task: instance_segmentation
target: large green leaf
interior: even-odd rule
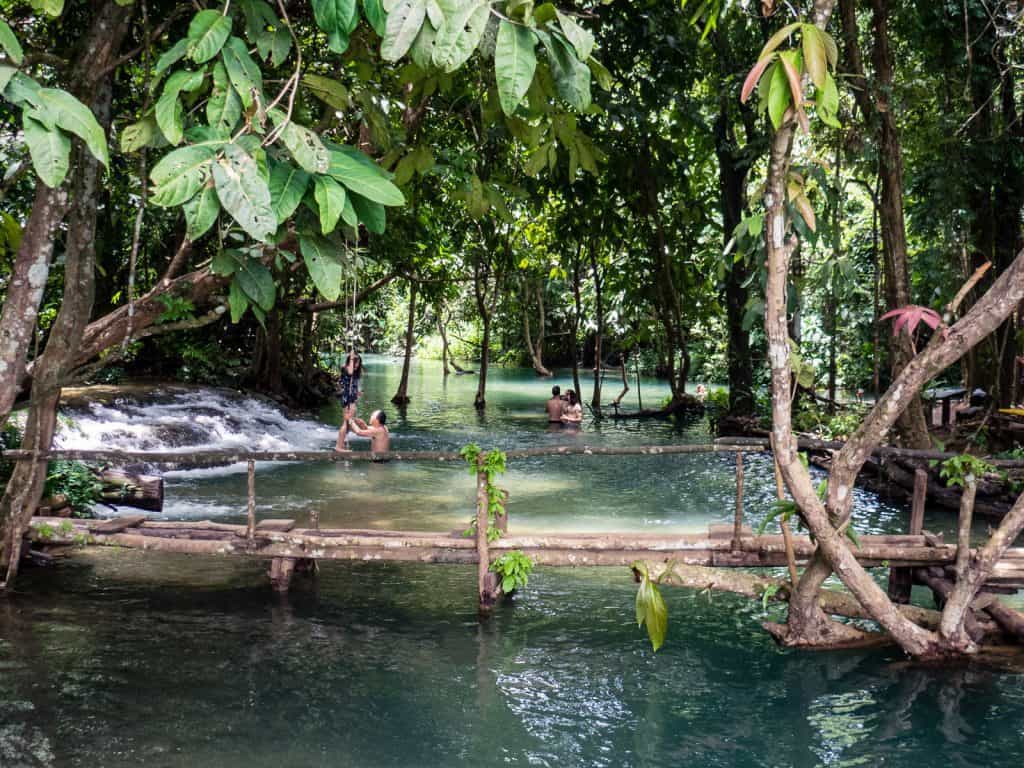
[[[270,27],[276,27],[281,24],[272,6],[264,0],[236,0],[237,7],[241,7],[245,21],[245,33],[251,42],[257,43],[262,34]]]
[[[591,56],[595,43],[593,34],[581,27],[571,18],[556,9],[556,15],[560,26],[566,38],[574,48],[579,61],[585,61]]]
[[[28,112],[23,112],[22,121],[25,139],[35,171],[44,184],[52,188],[58,187],[63,181],[68,171],[70,148],[70,139],[58,129],[48,127],[31,117]]]
[[[280,66],[287,58],[292,45],[292,37],[287,27],[280,23],[275,29],[263,31],[257,39],[257,47],[260,57],[265,61],[269,58],[274,67]]]
[[[313,74],[305,74],[302,79],[303,85],[312,92],[315,97],[329,106],[337,110],[348,110],[351,106],[351,99],[349,91],[344,85],[336,80],[324,76]]]
[[[11,80],[18,72],[16,68],[5,65],[0,65],[0,93],[1,95]]]
[[[792,101],[792,94],[781,59],[773,64],[767,75],[768,88],[767,99],[767,105],[768,113],[772,123],[776,130],[781,126],[786,111]]]
[[[578,111],[586,111],[591,105],[590,79],[590,68],[578,59],[572,46],[557,34],[549,34],[542,31],[537,31],[548,52],[548,59],[555,82],[556,91],[562,100]]]
[[[223,155],[213,164],[213,175],[221,205],[250,236],[261,241],[269,241],[277,230],[277,221],[273,209],[268,185],[262,176],[255,160],[241,146],[230,144],[223,148]]]
[[[142,148],[151,145],[160,132],[153,115],[148,115],[139,121],[128,125],[122,129],[120,139],[120,146],[122,153],[128,154],[137,151]]]
[[[256,63],[249,54],[246,45],[239,37],[231,36],[224,45],[221,55],[231,82],[239,96],[243,105],[247,109],[253,105],[254,98],[253,93],[257,94],[262,102],[263,83],[261,71]]]
[[[301,252],[310,275],[318,291],[329,301],[337,301],[341,293],[343,270],[343,264],[337,253],[338,247],[328,239],[317,235],[302,235],[299,239]]]
[[[286,118],[285,114],[276,109],[270,111],[270,116],[275,125],[279,126],[285,122],[280,134],[280,140],[303,169],[311,173],[323,174],[329,170],[330,158],[328,151],[316,133],[305,127],[297,124],[289,120],[285,123]]]
[[[173,151],[162,158],[152,170],[150,177],[155,186],[152,199],[153,204],[162,207],[171,207],[179,205],[193,197],[210,178],[215,154],[213,149],[204,146],[188,145]]]
[[[249,305],[249,300],[238,284],[237,280],[233,280],[230,285],[229,290],[229,304],[232,322],[237,324],[245,312]]]
[[[40,105],[38,94],[41,88],[33,79],[17,71],[9,77],[2,96],[8,101],[23,108],[26,103],[35,106]]]
[[[825,47],[821,34],[817,27],[812,24],[803,24],[801,28],[802,46],[804,66],[813,84],[818,88],[823,88],[828,70]]]
[[[364,15],[371,26],[378,35],[383,37],[386,30],[386,15],[381,0],[362,0]]]
[[[427,19],[422,25],[410,49],[409,54],[413,61],[419,67],[425,71],[430,71],[433,67],[433,52],[437,34],[436,30]]]
[[[160,75],[184,57],[188,51],[190,43],[189,39],[182,39],[160,56],[155,67],[155,75]]]
[[[37,95],[39,106],[32,110],[32,117],[47,125],[53,125],[77,136],[85,143],[91,154],[105,166],[109,166],[109,158],[106,135],[90,109],[72,95],[61,89],[40,88]]]
[[[423,25],[426,14],[425,0],[401,0],[388,10],[385,32],[381,47],[381,57],[388,61],[396,61],[406,54]]]
[[[183,138],[184,120],[184,109],[179,98],[181,91],[189,92],[194,90],[202,84],[204,75],[202,71],[193,72],[186,70],[179,70],[171,74],[167,81],[154,109],[157,124],[164,136],[170,144],[175,145],[179,144]]]
[[[59,17],[63,11],[64,5],[64,0],[31,0],[30,4],[32,8],[54,18]]]
[[[242,106],[240,98],[232,86],[225,67],[222,61],[217,61],[213,68],[213,89],[207,102],[206,109],[207,122],[213,127],[229,132],[233,130],[242,114]]]
[[[240,263],[235,275],[235,280],[249,299],[258,306],[265,311],[270,311],[274,305],[276,289],[273,277],[269,269],[257,259],[251,258]]]
[[[193,61],[200,63],[208,61],[218,54],[230,35],[232,26],[230,18],[224,15],[220,11],[208,9],[197,13],[190,23],[187,36],[189,41],[188,54]]]
[[[19,42],[13,31],[6,21],[0,18],[0,48],[5,52],[12,63],[20,67],[23,60],[23,51]]]
[[[444,22],[438,29],[433,51],[433,64],[445,72],[453,72],[464,64],[470,57],[479,44],[490,14],[490,4],[488,0],[437,0],[444,14]]]
[[[499,98],[503,111],[510,116],[515,112],[525,95],[532,81],[536,67],[536,35],[527,27],[502,20],[499,27],[495,50],[495,69]]]
[[[358,23],[358,13],[357,0],[312,0],[315,21],[318,27],[328,35],[328,48],[337,53],[343,53],[347,50],[350,36]]]
[[[636,598],[636,615],[638,626],[646,625],[649,638],[655,653],[663,644],[667,630],[668,615],[666,606],[658,588],[650,579],[645,570],[641,575],[641,581]]]
[[[287,163],[276,163],[271,167],[269,185],[274,214],[278,222],[283,222],[291,217],[300,203],[308,186],[309,176],[306,172]]]
[[[356,194],[350,195],[351,202],[359,221],[365,225],[368,231],[377,234],[383,234],[386,228],[386,210],[384,206]]]
[[[332,177],[318,174],[314,179],[314,198],[317,204],[322,232],[325,236],[335,229],[344,209],[346,198],[345,189]]]
[[[397,206],[404,205],[405,199],[401,191],[385,177],[382,171],[362,153],[345,147],[339,147],[330,151],[330,164],[329,173],[350,190],[382,205]]]
[[[189,239],[195,241],[205,234],[215,222],[220,211],[220,206],[216,191],[212,186],[204,185],[200,191],[191,199],[184,203],[183,210],[186,223],[186,232]]]

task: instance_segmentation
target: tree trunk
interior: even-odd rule
[[[603,361],[602,350],[604,326],[603,292],[602,279],[595,250],[592,246],[590,253],[590,259],[595,291],[595,311],[597,328],[596,332],[594,358],[594,385],[591,406],[596,416],[600,417],[601,411],[601,392]]]
[[[436,319],[438,331],[442,341],[442,358],[443,376],[446,377],[450,375],[451,371],[449,364],[449,345],[445,322],[443,316],[443,308],[437,307]]]
[[[573,273],[572,277],[574,308],[572,319],[572,351],[573,355],[572,372],[575,392],[579,395],[582,391],[580,382],[579,367],[581,352],[579,344],[579,331],[582,314],[581,283],[580,266],[583,244],[581,239],[573,259]]]
[[[483,328],[482,345],[480,359],[480,369],[478,377],[478,386],[474,401],[474,405],[477,410],[483,410],[486,406],[486,392],[487,374],[489,362],[489,354],[491,323],[491,318],[489,313],[482,313],[481,318]]]
[[[56,426],[56,418],[62,384],[81,342],[83,333],[92,311],[95,286],[95,235],[98,211],[96,202],[102,170],[98,162],[76,138],[69,177],[71,181],[71,198],[65,245],[64,290],[61,304],[45,348],[35,367],[33,392],[27,416],[23,448],[34,451],[48,451]],[[104,131],[110,127],[111,79],[110,63],[120,48],[128,29],[128,23],[134,8],[107,3],[100,7],[83,41],[73,79],[86,104],[91,107]],[[7,569],[1,588],[10,587],[18,569],[23,534],[41,498],[47,472],[47,462],[23,461],[16,465],[0,504],[0,569]]]
[[[410,402],[408,394],[408,383],[414,339],[414,331],[416,312],[417,282],[410,280],[409,285],[409,305],[403,366],[399,387],[391,402],[397,405],[404,405]]]
[[[37,180],[34,203],[16,257],[3,305],[0,320],[0,428],[5,423],[15,402],[26,367],[29,348],[35,332],[38,313],[48,276],[58,229],[66,211],[67,193],[64,188],[52,189]]]
[[[529,316],[530,312],[529,300],[530,286],[528,282],[524,280],[522,287],[523,294],[521,302],[522,306],[523,325],[524,339],[533,369],[538,376],[545,377],[552,377],[552,372],[543,365],[543,352],[544,330],[546,322],[542,288],[537,287],[536,294],[538,302],[540,321],[536,345],[533,341]]]
[[[903,177],[902,152],[891,101],[893,86],[893,63],[888,34],[889,0],[871,0],[873,15],[873,37],[872,60],[875,72],[873,89],[869,91],[857,35],[855,0],[841,0],[840,6],[847,60],[856,101],[869,131],[873,126],[877,131],[879,162],[879,176],[881,184],[878,206],[885,267],[885,290],[888,308],[894,309],[911,303],[907,245],[903,205]],[[897,422],[897,431],[903,443],[910,448],[928,448],[930,441],[920,398],[916,396]],[[914,353],[910,337],[905,334],[890,336],[891,361],[894,378],[909,363]]]

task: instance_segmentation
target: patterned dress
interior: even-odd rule
[[[355,403],[359,394],[360,374],[353,375],[349,374],[347,370],[343,369],[341,375],[339,385],[339,396],[342,407],[347,407]]]

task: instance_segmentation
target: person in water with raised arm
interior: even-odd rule
[[[371,452],[375,454],[382,454],[390,451],[390,435],[386,423],[386,413],[381,410],[376,410],[371,415],[369,425],[364,420],[353,417],[350,421],[349,429],[357,435],[370,438],[371,442]],[[385,461],[388,459],[375,459],[375,461]]]
[[[560,386],[556,385],[552,387],[552,396],[546,403],[546,407],[549,423],[558,424],[562,423],[562,416],[565,404],[561,394]]]
[[[338,387],[338,394],[343,410],[343,417],[335,447],[335,451],[342,451],[349,450],[347,435],[349,427],[349,421],[355,416],[356,408],[356,403],[360,395],[360,386],[362,371],[362,359],[355,351],[350,351],[341,372]]]

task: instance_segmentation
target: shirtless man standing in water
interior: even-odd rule
[[[546,407],[549,423],[554,424],[561,424],[564,406],[564,402],[561,397],[561,391],[559,386],[555,385],[552,389],[552,397],[546,403]]]
[[[350,419],[350,429],[358,435],[371,438],[371,452],[378,454],[390,452],[390,438],[389,431],[386,425],[386,413],[381,410],[376,410],[371,415],[369,424],[358,418]]]

